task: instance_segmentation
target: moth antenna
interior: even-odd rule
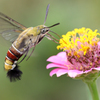
[[[57,23],[48,27],[49,28],[59,25],[61,23]]]
[[[46,13],[45,18],[43,25],[45,24],[47,17],[49,9],[50,4],[48,4],[46,9]]]

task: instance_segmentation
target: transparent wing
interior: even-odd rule
[[[23,30],[25,30],[27,27],[24,26],[11,18],[7,16],[2,13],[0,13],[0,34],[2,34],[2,35],[5,39],[11,41],[9,42],[13,42]]]
[[[13,29],[7,29],[9,30],[5,30],[1,32],[0,32],[5,39],[11,42],[14,42],[20,33],[15,32],[15,30]],[[0,29],[0,31],[1,31],[1,30]]]

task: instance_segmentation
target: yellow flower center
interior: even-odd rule
[[[70,54],[73,53],[73,55],[77,56],[79,59],[80,55],[86,55],[86,54],[90,49],[92,52],[92,47],[97,45],[98,41],[100,41],[98,37],[100,36],[100,33],[97,33],[97,30],[93,31],[89,28],[83,28],[85,27],[79,29],[75,29],[72,31],[67,32],[67,34],[66,35],[62,35],[63,39],[62,37],[59,42],[61,44],[57,46],[57,49],[63,49],[64,51],[68,51],[68,55],[72,55]]]

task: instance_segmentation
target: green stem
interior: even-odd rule
[[[90,82],[86,82],[86,83],[88,86],[91,93],[92,97],[93,100],[99,100],[99,97],[96,85],[96,82],[94,81]]]

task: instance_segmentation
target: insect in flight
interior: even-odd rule
[[[27,57],[27,61],[33,52],[37,44],[40,43],[41,40],[45,37],[46,37],[50,40],[54,41],[54,42],[58,43],[59,40],[54,37],[47,32],[51,32],[55,34],[60,37],[58,34],[50,30],[50,28],[55,26],[60,24],[58,23],[48,27],[44,25],[45,23],[46,21],[49,8],[50,5],[48,4],[46,11],[46,13],[44,23],[43,25],[41,25],[34,27],[30,27],[28,28],[19,23],[11,18],[7,16],[2,13],[0,13],[0,32],[5,39],[10,41],[11,43],[12,41],[12,44],[8,51],[6,56],[5,59],[5,64],[4,66],[6,71],[7,69],[7,75],[10,79],[10,81],[20,80],[20,79],[22,72],[17,68],[19,67],[18,64],[22,62],[24,60],[28,53],[30,49],[31,48],[33,47],[32,51],[28,58]],[[20,62],[17,62],[22,55],[24,55],[24,56]]]

